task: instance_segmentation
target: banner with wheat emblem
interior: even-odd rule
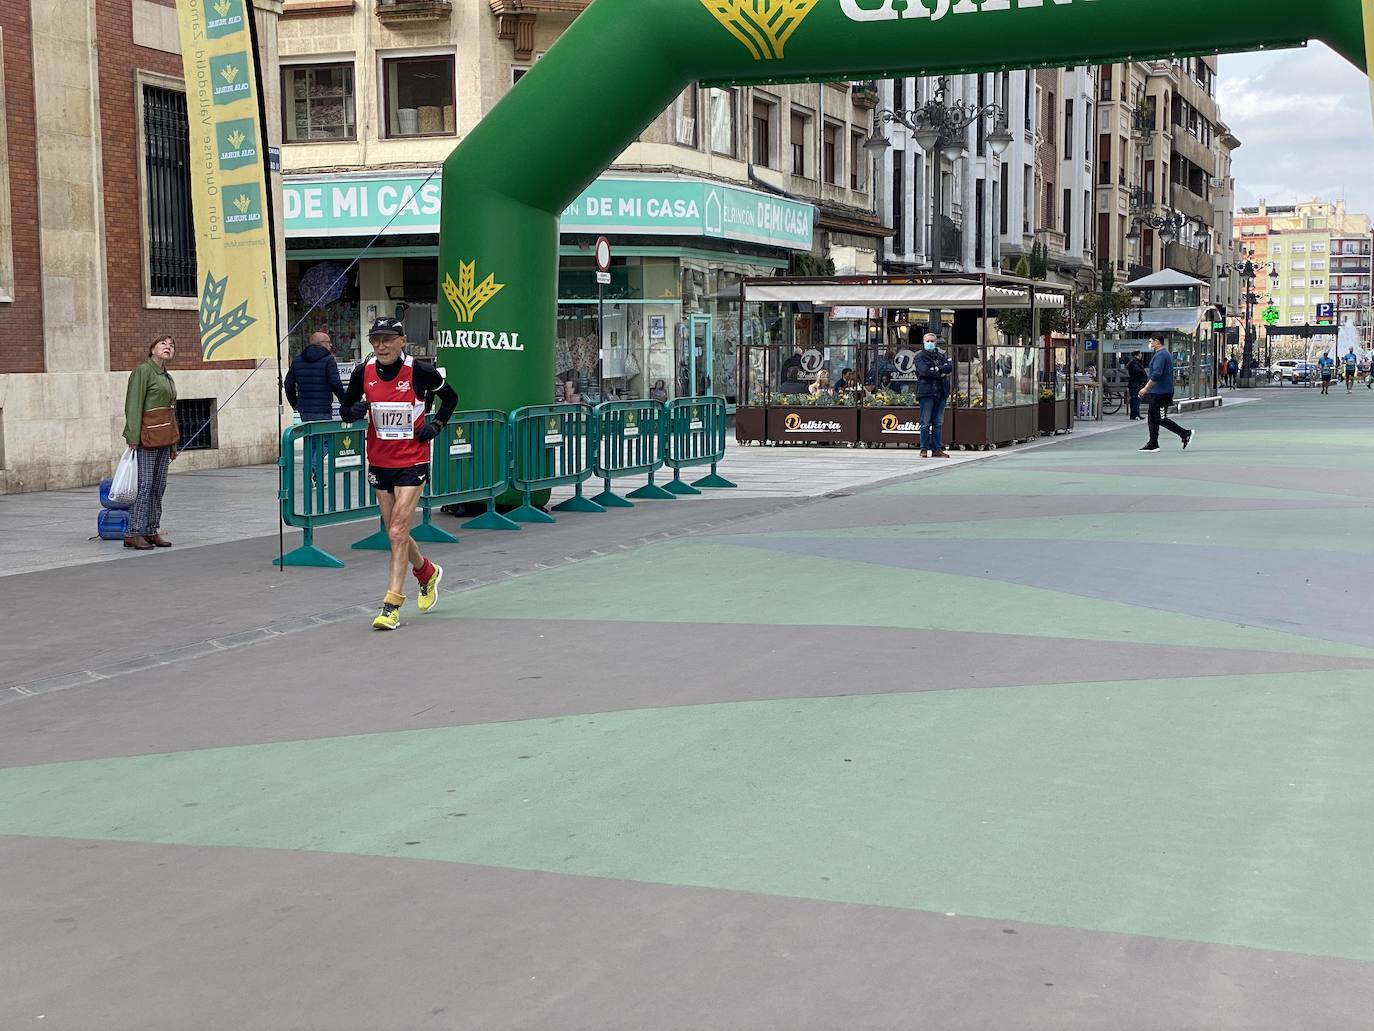
[[[256,58],[249,21],[252,15],[248,0],[176,0],[186,86],[191,171],[191,188],[200,292],[198,310],[202,355],[208,362],[270,357],[276,353],[276,306],[272,278],[273,244],[266,211],[267,192]]]

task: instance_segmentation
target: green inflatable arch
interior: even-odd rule
[[[1030,0],[595,0],[553,47],[456,149],[444,165],[440,252],[440,362],[461,392],[464,407],[505,410],[549,402],[552,393],[560,214],[690,83],[745,84],[963,73],[1103,63],[1293,46],[1320,39],[1362,69],[1366,60],[1360,0]]]

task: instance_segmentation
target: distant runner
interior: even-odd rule
[[[404,353],[406,341],[401,320],[383,317],[374,321],[368,337],[375,354],[354,369],[339,411],[344,422],[367,419],[366,452],[369,474],[391,542],[391,559],[388,589],[373,627],[378,630],[395,630],[399,624],[399,612],[405,601],[404,574],[408,562],[420,587],[418,605],[422,614],[435,607],[443,568],[423,557],[410,534],[410,523],[430,474],[431,443],[457,408],[457,395],[435,366],[415,360]],[[425,413],[434,397],[439,399],[438,411],[429,419]]]
[[[1352,346],[1343,359],[1345,385],[1346,383],[1347,393],[1353,393],[1353,389],[1355,382],[1359,359]]]
[[[1317,364],[1321,381],[1321,394],[1328,395],[1335,366],[1335,361],[1328,352],[1324,352],[1322,357],[1318,360]]]

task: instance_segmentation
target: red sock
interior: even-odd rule
[[[430,560],[425,559],[424,563],[419,569],[413,569],[413,574],[418,583],[423,586],[434,575],[434,566]]]

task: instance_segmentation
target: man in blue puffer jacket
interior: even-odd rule
[[[331,338],[327,332],[317,332],[311,335],[309,344],[293,361],[284,382],[285,395],[292,408],[299,413],[303,422],[331,420],[333,399],[343,400],[345,393],[333,354]]]

